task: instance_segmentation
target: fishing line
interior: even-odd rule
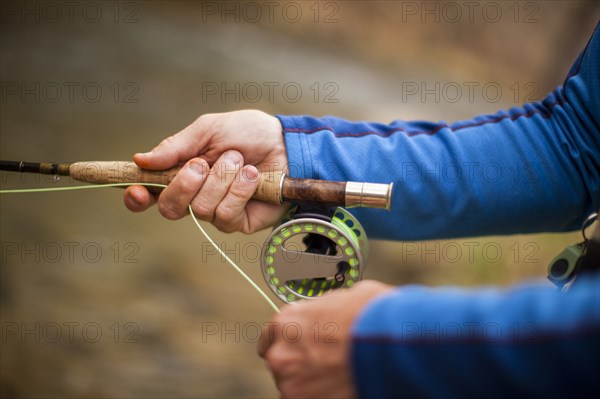
[[[278,308],[265,292],[235,263],[230,259],[212,239],[202,226],[193,212],[191,205],[188,205],[188,209],[194,223],[205,238],[232,267],[251,285],[276,312],[280,312]],[[133,185],[139,185],[164,188],[168,186],[163,184],[147,183],[109,183],[111,184],[88,185],[65,187],[42,188],[28,189],[18,189],[0,190],[0,194],[36,193],[43,192],[72,191],[77,190],[103,188],[116,187],[125,187]]]

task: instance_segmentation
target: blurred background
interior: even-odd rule
[[[0,115],[0,158],[31,161],[126,160],[186,126],[200,114],[254,108],[274,114],[336,115],[350,119],[388,122],[394,119],[459,120],[537,100],[559,84],[590,36],[600,15],[599,4],[593,1],[463,2],[360,1],[286,2],[99,1],[81,2],[1,1],[0,54],[1,92]],[[156,397],[277,397],[275,386],[255,350],[257,327],[272,317],[272,311],[256,293],[209,248],[188,218],[174,223],[161,218],[156,210],[132,215],[122,205],[121,190],[104,190],[0,196],[1,233],[0,304],[1,317],[0,390],[1,397],[151,398]],[[410,243],[372,241],[367,277],[398,285],[412,284],[472,286],[513,284],[523,280],[544,278],[548,262],[566,245],[579,239],[577,232]],[[207,226],[214,239],[264,288],[256,253],[269,231],[250,236],[223,234]],[[2,173],[1,188],[53,187],[73,184],[70,180]]]

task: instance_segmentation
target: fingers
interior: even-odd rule
[[[254,222],[249,218],[246,208],[258,186],[258,180],[259,173],[256,167],[252,165],[247,165],[242,168],[244,161],[242,154],[234,150],[228,150],[221,155],[211,168],[203,158],[192,158],[177,174],[169,185],[163,191],[158,200],[158,207],[161,214],[167,219],[174,220],[187,216],[189,204],[198,218],[212,223],[221,230],[226,232],[241,231],[249,233],[255,230]],[[153,204],[154,200],[145,188],[139,186],[128,189],[124,200],[127,208],[136,212],[143,211]]]
[[[239,172],[243,163],[243,157],[238,151],[230,150],[222,154],[212,168],[201,189],[191,203],[193,211],[200,219],[211,222],[215,222],[215,214],[217,208],[227,195]],[[236,199],[229,199],[230,203],[235,203]],[[232,215],[226,215],[226,217],[232,217]]]
[[[226,195],[216,208],[215,213],[215,218],[213,222],[216,227],[225,232],[241,231],[248,232],[252,230],[246,209],[246,205],[256,190],[258,185],[258,171],[253,165],[247,165],[240,170],[231,185]]]
[[[265,323],[263,325],[259,341],[257,345],[257,349],[258,355],[262,358],[266,358],[267,353],[276,340],[276,338],[280,333],[281,327],[281,323],[278,322],[278,315],[276,314],[271,322]]]
[[[188,214],[188,206],[199,192],[208,176],[210,169],[206,161],[198,158],[194,158],[187,163],[177,174],[168,186],[164,189],[159,198],[158,208],[160,213],[166,218],[172,220],[180,219]]]
[[[139,212],[144,211],[154,204],[156,201],[156,196],[152,195],[144,186],[129,186],[125,191],[124,198],[124,204],[130,211],[135,212]]]
[[[271,335],[271,330],[266,327],[263,327],[261,335],[259,341],[257,345],[257,351],[259,356],[264,359],[266,356],[269,349],[274,341],[274,336]]]
[[[134,160],[138,166],[145,169],[158,170],[168,169],[184,162],[194,157],[202,151],[210,139],[210,128],[212,119],[210,115],[204,115],[199,118],[190,125],[178,133],[165,139],[151,151],[146,153],[138,153],[134,155]]]
[[[158,203],[159,211],[165,218],[173,220],[183,218],[188,212],[188,205],[191,204],[194,212],[198,218],[211,222],[222,231],[230,232],[250,228],[245,206],[255,192],[258,183],[258,170],[253,166],[249,165],[241,169],[243,158],[239,152],[231,150],[224,152],[211,169],[205,160],[198,158],[192,159],[181,169],[166,189],[161,193]]]

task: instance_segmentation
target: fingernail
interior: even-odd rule
[[[189,167],[191,171],[201,176],[204,174],[204,169],[203,164],[202,164],[198,162],[191,162]]]
[[[133,195],[129,195],[129,199],[132,204],[136,206],[140,206],[141,204]]]
[[[223,158],[224,158],[225,161],[229,161],[232,163],[236,164],[241,162],[239,153],[235,151],[229,151],[225,153]]]
[[[247,179],[248,180],[253,182],[256,181],[256,180],[258,176],[258,171],[254,166],[250,165],[251,166],[246,167],[245,172],[244,174]]]

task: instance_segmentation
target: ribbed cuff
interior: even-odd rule
[[[290,177],[299,178],[315,178],[312,167],[312,157],[310,149],[309,141],[306,136],[302,132],[306,123],[305,117],[299,116],[293,116],[275,115],[279,120],[282,125],[289,165],[289,173]]]

